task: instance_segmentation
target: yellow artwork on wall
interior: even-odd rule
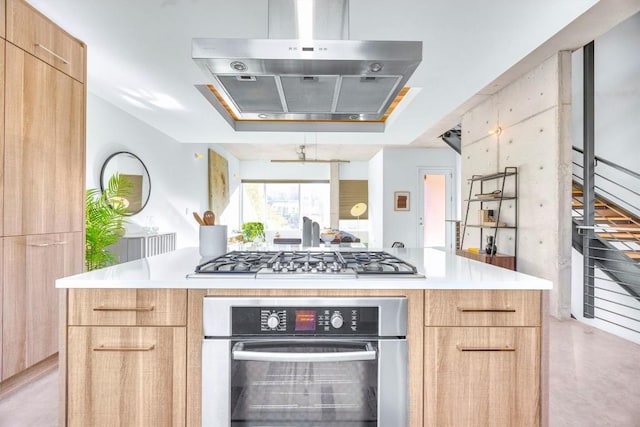
[[[228,168],[228,160],[215,151],[210,149],[209,152],[209,165],[208,169],[209,181],[209,209],[212,210],[216,217],[220,218],[222,214],[228,205],[230,200],[229,191]]]

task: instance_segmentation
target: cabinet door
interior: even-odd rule
[[[540,403],[539,386],[539,328],[489,328],[427,327],[425,331],[425,426],[441,427],[510,426],[516,427],[539,426],[539,407]]]
[[[5,83],[4,74],[5,41],[0,38],[0,100],[4,100],[4,87]],[[5,138],[4,131],[4,102],[0,101],[0,165],[4,165],[4,139]],[[2,219],[4,215],[3,211],[4,201],[3,193],[4,171],[4,166],[0,172],[0,236],[4,236],[3,223]],[[2,0],[0,0],[0,22],[3,23],[2,11],[4,7]]]
[[[0,0],[0,36],[1,38],[5,38],[6,31],[5,28],[5,0]]]
[[[7,378],[58,352],[58,292],[55,288],[55,280],[82,271],[83,238],[81,232],[43,235],[11,237],[4,238],[3,292],[3,337],[2,378]]]
[[[0,319],[3,319],[3,305],[1,302],[3,301],[4,277],[3,271],[5,271],[4,266],[4,238],[0,238]],[[3,340],[2,333],[0,333],[0,351],[3,347]],[[1,366],[0,368],[0,382],[3,379]]]
[[[84,44],[72,37],[23,0],[7,0],[6,33],[6,39],[12,43],[79,81],[84,83]]]
[[[75,231],[83,231],[84,180],[84,96],[83,85],[11,44],[6,45],[5,129],[5,191],[4,234],[10,236]]]
[[[140,426],[184,426],[186,421],[186,327],[68,327],[68,421],[67,426]]]

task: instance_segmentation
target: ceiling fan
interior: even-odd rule
[[[272,159],[271,162],[278,163],[350,163],[350,160],[332,159],[327,160],[315,159],[307,159],[306,154],[306,145],[300,145],[296,151],[297,155],[298,155],[298,159]]]

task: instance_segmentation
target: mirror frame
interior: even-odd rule
[[[127,151],[120,151],[110,155],[104,162],[101,169],[100,176],[100,188],[101,192],[104,192],[104,175],[106,167],[111,159],[118,155],[122,154],[126,154],[133,157],[138,161],[139,161],[143,168],[148,180],[148,188],[149,186],[148,196],[138,211],[129,213],[125,216],[132,216],[137,214],[141,212],[146,206],[151,196],[151,188],[152,190],[150,175],[148,170],[145,164],[139,157],[132,153]]]

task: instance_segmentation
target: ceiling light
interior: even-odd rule
[[[498,128],[492,129],[487,133],[490,135],[499,135],[503,132],[502,131],[501,127],[496,127]]]
[[[268,118],[268,115],[263,113],[259,114],[258,113],[258,117],[262,119],[264,119]]]
[[[369,69],[372,72],[378,72],[382,70],[383,66],[382,64],[375,62],[377,63],[374,63],[370,64]]]
[[[352,120],[356,120],[360,119],[360,115],[354,114],[352,115],[351,115],[348,117]]]
[[[234,61],[232,62],[231,62],[230,66],[233,70],[241,72],[246,71],[248,68],[246,64],[240,61]]]

